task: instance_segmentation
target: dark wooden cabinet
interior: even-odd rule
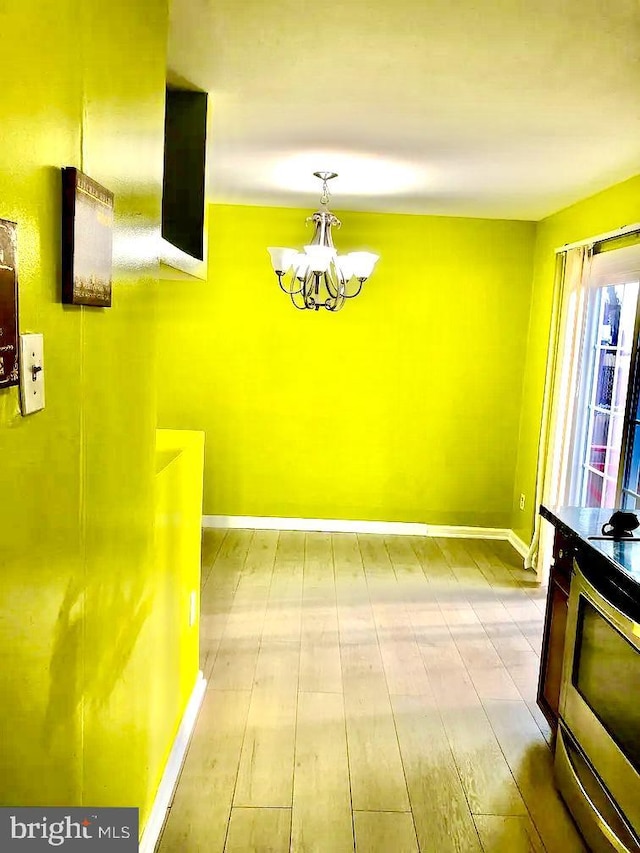
[[[573,558],[576,550],[576,544],[574,539],[557,530],[555,535],[553,553],[553,561],[550,572],[542,648],[537,702],[554,731],[557,726],[567,615]]]

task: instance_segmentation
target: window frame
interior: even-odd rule
[[[624,412],[615,414],[612,406],[608,414],[622,419],[619,457],[615,482],[615,505],[631,509],[640,508],[640,490],[636,492],[628,486],[633,462],[634,437],[637,428],[637,440],[640,441],[640,320],[640,272],[630,266],[628,272],[623,270],[610,275],[611,281],[607,281],[607,276],[602,274],[602,283],[593,286],[592,293],[598,293],[597,309],[589,307],[583,330],[582,351],[579,370],[580,376],[576,401],[578,409],[570,442],[569,456],[571,460],[565,495],[569,504],[582,506],[587,505],[586,494],[588,474],[591,470],[602,479],[603,495],[607,482],[614,482],[613,478],[606,476],[606,454],[604,468],[601,472],[589,465],[593,417],[599,377],[596,372],[598,361],[597,351],[609,348],[596,341],[602,310],[602,303],[607,286],[638,283],[633,332],[629,351],[629,365]],[[605,243],[594,245],[594,257],[623,247],[605,247]],[[588,377],[589,386],[583,387],[584,377]],[[619,370],[619,361],[616,356],[615,373]],[[634,244],[640,249],[640,240],[634,240]],[[599,506],[610,506],[606,503]]]
[[[627,403],[625,411],[620,457],[621,461],[618,474],[618,485],[616,495],[617,506],[626,506],[625,494],[634,494],[634,510],[640,497],[627,487],[631,469],[634,444],[633,435],[636,426],[640,426],[640,419],[638,419],[638,407],[640,403],[640,295],[639,295],[635,321],[633,347],[631,359],[627,397]]]

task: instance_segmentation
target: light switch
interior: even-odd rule
[[[22,334],[20,338],[20,386],[21,392],[22,414],[27,415],[43,409],[45,405],[44,381],[43,344],[43,334]]]

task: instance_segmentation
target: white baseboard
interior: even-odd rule
[[[518,553],[524,558],[527,556],[529,549],[528,545],[518,536],[517,536],[513,530],[509,530],[508,533],[507,540]]]
[[[205,692],[207,683],[200,671],[184,713],[162,776],[139,846],[140,853],[154,853],[178,779]]]
[[[427,525],[427,535],[432,537],[453,538],[473,538],[486,539],[507,540],[510,532],[507,528],[498,528],[466,526]]]
[[[506,528],[495,528],[466,526],[432,525],[420,523],[345,520],[337,519],[317,519],[274,517],[204,515],[202,522],[204,528],[245,529],[363,533],[390,535],[409,535],[454,538],[474,538],[508,540],[519,550],[512,540],[512,536],[516,538],[512,531]]]
[[[335,519],[318,519],[274,517],[205,515],[203,519],[203,527],[230,529],[236,528],[298,531],[365,533],[408,535],[427,535],[427,526],[419,523],[359,521]]]

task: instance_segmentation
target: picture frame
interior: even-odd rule
[[[17,223],[8,220],[0,219],[0,389],[19,385],[19,350],[17,252]]]
[[[110,307],[112,303],[112,273],[114,198],[113,193],[74,167],[63,167],[62,172],[62,302],[66,304],[100,307]]]

